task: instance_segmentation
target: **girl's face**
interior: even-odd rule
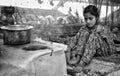
[[[87,26],[91,28],[94,27],[95,23],[96,25],[97,18],[93,15],[90,13],[85,13],[84,16],[85,21],[87,25]]]

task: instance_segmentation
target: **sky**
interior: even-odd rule
[[[60,2],[57,1],[52,2],[54,3],[54,6],[52,6],[49,4],[49,0],[44,0],[44,3],[40,4],[39,5],[38,0],[0,0],[0,5],[15,6],[27,8],[31,8],[46,9],[52,9]],[[89,4],[84,3],[72,2],[70,2],[69,1],[65,3],[64,6],[65,7],[60,7],[58,10],[63,13],[66,14],[67,14],[70,6],[72,9],[72,13],[74,16],[75,11],[77,10],[79,14],[80,17],[83,17],[82,11],[83,13],[83,8],[87,6]],[[100,17],[105,17],[106,15],[106,6],[102,6],[101,11]],[[108,6],[108,14],[110,14],[111,10],[110,6],[109,8]]]

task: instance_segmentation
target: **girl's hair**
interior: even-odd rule
[[[93,15],[97,18],[99,17],[99,12],[97,7],[93,5],[90,5],[86,7],[83,12],[83,16],[85,13],[89,13]]]

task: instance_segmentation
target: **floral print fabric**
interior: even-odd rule
[[[77,66],[76,65],[84,66],[88,64],[89,64],[89,63],[95,55],[96,56],[108,56],[112,54],[116,51],[113,40],[113,36],[109,29],[107,28],[109,27],[103,27],[102,25],[98,25],[95,29],[91,30],[89,30],[86,26],[82,27],[76,35],[77,36],[72,37],[68,44],[69,44],[68,46],[68,50],[66,54],[66,59],[68,64],[73,65]]]

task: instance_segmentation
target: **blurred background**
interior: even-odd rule
[[[80,28],[80,27],[84,25],[83,10],[86,6],[92,4],[92,5],[96,5],[99,9],[100,17],[100,22],[101,24],[110,26],[112,32],[117,36],[116,40],[119,41],[119,27],[120,13],[119,15],[120,9],[120,1],[114,0],[18,0],[0,0],[0,3],[1,11],[3,7],[15,7],[15,13],[14,11],[15,17],[15,21],[19,24],[31,25],[34,26],[33,32],[33,38],[37,36],[37,37],[41,37],[44,39],[53,41],[53,40],[61,43],[66,43],[67,36],[68,37],[70,37],[75,35]],[[1,22],[3,18],[4,19],[1,12]],[[1,25],[3,25],[2,23]],[[6,25],[5,23],[4,25]]]

